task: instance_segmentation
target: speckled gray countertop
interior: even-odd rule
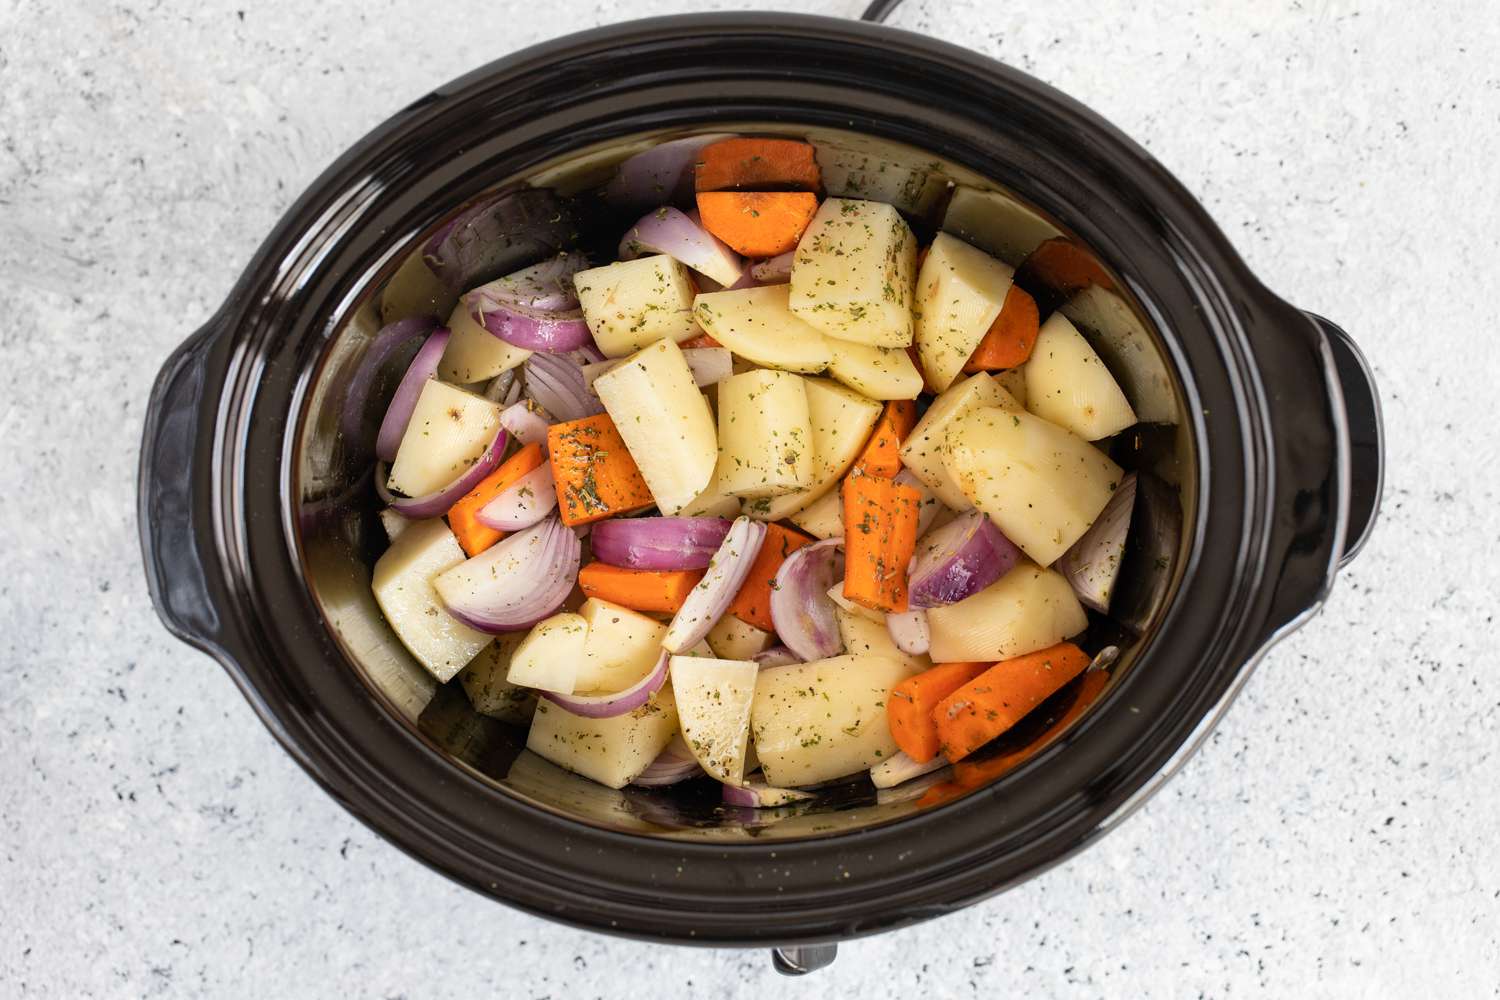
[[[847,944],[834,968],[802,982],[774,981],[765,954],[654,947],[575,932],[514,913],[453,885],[385,845],[320,792],[273,742],[220,669],[164,634],[146,601],[134,526],[134,471],[144,400],[162,357],[217,306],[266,230],[323,165],[386,115],[451,77],[521,46],[578,28],[646,14],[775,4],[369,0],[267,5],[231,2],[41,5],[0,1],[0,462],[9,478],[0,518],[0,988],[3,996],[582,997],[613,995],[638,974],[656,997],[885,996],[1165,997],[1490,995],[1500,980],[1500,809],[1494,776],[1500,739],[1500,672],[1490,656],[1500,584],[1500,457],[1494,425],[1500,366],[1494,315],[1500,296],[1500,23],[1491,0],[1450,0],[1439,13],[1393,0],[1111,0],[1083,5],[910,0],[894,23],[976,48],[1026,69],[1092,105],[1146,145],[1198,194],[1259,275],[1286,298],[1343,322],[1370,355],[1383,388],[1389,439],[1389,485],[1379,532],[1315,621],[1270,653],[1219,731],[1167,790],[1090,851],[1007,895],[913,930]],[[851,16],[859,0],[824,0],[801,8]]]

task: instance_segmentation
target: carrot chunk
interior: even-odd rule
[[[1109,674],[1102,670],[1085,673],[1079,682],[1076,696],[1066,711],[1032,741],[1017,749],[980,762],[960,761],[954,765],[954,781],[968,789],[982,785],[1012,770],[1042,751],[1071,726],[1097,699],[1109,682]]]
[[[942,700],[933,711],[943,753],[951,761],[958,761],[1007,730],[1088,667],[1091,658],[1075,644],[1064,642],[1049,648],[998,663]]]
[[[775,631],[770,611],[770,598],[775,577],[785,559],[794,551],[813,542],[813,538],[800,532],[774,524],[768,524],[765,539],[743,585],[726,611],[755,626],[768,631]]]
[[[888,723],[893,738],[901,750],[918,762],[924,763],[931,760],[941,748],[938,730],[932,714],[939,702],[993,665],[986,662],[957,662],[940,664],[897,683],[890,691],[886,701]]]
[[[722,347],[723,345],[710,335],[706,333],[702,333],[678,344],[681,349],[706,348],[713,348]]]
[[[1035,299],[1020,286],[1013,284],[1007,294],[1000,312],[963,368],[964,373],[1001,371],[1019,366],[1027,361],[1037,340],[1039,329],[1039,312]]]
[[[578,578],[579,587],[587,597],[608,601],[638,611],[676,613],[705,574],[705,570],[651,571],[612,566],[601,562],[593,562],[581,568]]]
[[[820,187],[821,177],[814,150],[810,144],[796,140],[765,138],[730,138],[707,146],[701,151],[695,173],[696,190],[700,192],[731,189],[786,188],[815,191]]]
[[[843,593],[845,598],[866,607],[883,612],[904,612],[908,610],[907,571],[915,549],[921,494],[914,488],[887,478],[867,475],[851,475],[844,481],[843,492],[846,566]]]
[[[521,478],[540,466],[545,459],[540,444],[534,443],[522,448],[486,477],[470,492],[452,506],[447,515],[449,525],[466,554],[472,557],[489,548],[505,536],[504,532],[484,525],[476,518],[479,510]]]
[[[818,209],[816,195],[806,192],[758,192],[716,191],[700,193],[697,197],[702,226],[738,253],[751,258],[771,257],[793,250]]]
[[[1022,262],[1017,270],[1017,280],[1030,287],[1048,289],[1062,298],[1066,298],[1094,284],[1113,291],[1115,283],[1092,254],[1078,246],[1066,237],[1054,237],[1038,245]]]
[[[610,417],[606,413],[551,426],[548,431],[548,449],[562,522],[570,526],[594,522],[617,514],[628,513],[651,506],[654,498]]]
[[[852,467],[854,472],[865,475],[893,478],[902,470],[899,454],[901,444],[916,424],[916,405],[914,400],[893,400],[887,402],[880,418],[876,424],[867,443]]]

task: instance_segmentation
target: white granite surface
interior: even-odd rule
[[[1419,5],[1386,0],[1122,0],[1053,4],[910,0],[894,22],[1008,59],[1096,107],[1149,147],[1196,192],[1270,287],[1347,325],[1373,359],[1387,404],[1389,483],[1381,528],[1319,618],[1269,655],[1223,726],[1167,790],[1092,850],[1012,893],[914,930],[848,944],[834,968],[800,983],[774,980],[764,953],[658,948],[571,931],[512,912],[452,885],[383,844],[320,792],[273,743],[220,669],[164,634],[148,606],[136,545],[133,480],[143,403],[161,358],[214,309],[270,224],[330,159],[386,115],[452,76],[515,48],[577,28],[649,13],[775,5],[661,0],[253,3],[246,0],[40,4],[0,0],[0,463],[9,477],[0,528],[0,994],[9,997],[589,997],[619,994],[628,972],[650,977],[653,998],[783,996],[1276,997],[1490,996],[1500,981],[1499,672],[1489,653],[1500,581],[1500,449],[1493,429],[1500,369],[1494,311],[1500,292],[1500,21],[1492,0]],[[822,0],[803,8],[850,16],[861,0]]]

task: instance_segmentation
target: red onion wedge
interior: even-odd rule
[[[789,251],[778,256],[754,263],[751,268],[751,273],[755,281],[764,284],[773,284],[789,282],[790,278],[795,251]]]
[[[515,482],[477,512],[476,519],[484,525],[500,531],[515,531],[530,527],[552,512],[558,505],[551,465],[544,463]]]
[[[499,419],[501,425],[513,435],[522,445],[537,444],[545,445],[547,440],[549,421],[533,401],[523,400],[513,403],[501,412]]]
[[[1102,613],[1107,613],[1124,553],[1135,503],[1137,476],[1131,472],[1121,480],[1103,510],[1086,532],[1057,562],[1056,568],[1067,579],[1082,604]]]
[[[886,616],[887,629],[895,646],[904,653],[912,655],[919,655],[927,653],[930,647],[931,634],[926,611],[921,608],[913,608],[903,613],[891,613]]]
[[[705,774],[683,738],[680,732],[632,784],[641,787],[659,787],[671,785]]]
[[[644,678],[625,690],[615,693],[595,695],[564,695],[544,691],[540,695],[575,715],[595,719],[616,717],[634,711],[647,703],[655,693],[661,689],[668,677],[670,657],[664,651],[656,665]]]
[[[573,279],[575,274],[590,267],[592,263],[586,255],[579,253],[562,253],[474,289],[466,297],[469,301],[518,306],[548,312],[566,311],[578,307],[578,301]]]
[[[417,497],[390,497],[389,505],[408,518],[417,519],[436,517],[446,514],[453,504],[473,490],[487,475],[501,464],[508,442],[507,434],[503,427],[498,430],[491,444],[478,460],[448,485],[437,491]]]
[[[489,332],[512,346],[538,352],[559,353],[577,349],[589,343],[591,335],[580,309],[576,308],[556,311],[547,311],[519,305],[499,303],[473,298],[481,293],[482,289],[472,293],[465,299],[478,322]]]
[[[548,354],[534,354],[523,363],[527,395],[556,420],[562,422],[572,421],[605,412],[602,403],[590,391],[580,365],[571,358]]]
[[[557,253],[577,239],[579,227],[572,203],[547,189],[529,188],[483,199],[440,228],[424,247],[424,262],[453,293],[472,288],[516,270],[525,263]]]
[[[732,138],[731,134],[703,134],[665,142],[628,158],[620,164],[615,175],[604,188],[604,198],[615,205],[639,206],[691,200],[695,185],[695,168],[699,153],[706,146],[723,139]]]
[[[473,629],[493,634],[527,628],[552,614],[563,604],[574,586],[581,557],[581,545],[576,535],[553,516],[533,527],[509,536],[476,556],[438,575],[432,583],[450,614]]]
[[[816,797],[813,793],[801,790],[769,786],[762,777],[757,776],[747,779],[746,785],[738,786],[723,785],[722,801],[728,805],[752,808],[770,808],[788,805],[796,802],[810,800]]]
[[[618,254],[620,260],[630,260],[652,253],[664,254],[720,284],[733,285],[746,274],[743,260],[690,216],[675,208],[665,206],[656,209],[644,216],[626,232],[619,245]]]
[[[707,568],[731,528],[731,521],[710,517],[661,516],[611,519],[598,522],[592,535],[592,551],[595,558],[610,565],[643,570],[684,570]]]
[[[792,665],[804,662],[786,646],[776,645],[756,654],[751,658],[763,669],[768,669],[780,666]]]
[[[786,646],[806,662],[836,655],[843,646],[834,603],[826,593],[844,577],[843,538],[836,536],[796,550],[783,562],[775,577],[770,598],[770,612],[776,632]]]
[[[918,543],[910,574],[909,600],[911,607],[928,608],[954,604],[989,586],[1010,570],[1020,558],[1020,551],[1000,531],[986,515],[978,511],[969,511],[924,536]]]
[[[431,333],[416,354],[396,389],[379,428],[376,445],[376,456],[383,461],[393,462],[425,383],[436,376],[439,363],[450,338],[450,331],[443,326]]]
[[[341,417],[341,431],[347,442],[359,442],[360,447],[366,447],[366,408],[378,382],[384,382],[382,369],[388,360],[412,340],[427,336],[440,326],[439,319],[431,316],[415,316],[393,322],[380,329],[372,339],[358,362],[354,373],[350,380]]]
[[[767,529],[765,524],[742,515],[734,521],[709,563],[704,577],[691,592],[671,622],[661,645],[670,653],[679,654],[698,644],[723,615],[745,581],[765,539]],[[597,530],[591,541],[597,540]]]
[[[943,755],[937,754],[925,763],[919,763],[903,751],[902,750],[871,768],[870,774],[872,783],[878,789],[891,788],[913,779],[946,767],[949,763]]]

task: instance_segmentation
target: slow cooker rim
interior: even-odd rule
[[[715,32],[723,32],[726,27],[726,22],[733,21],[739,26],[752,27],[762,30],[771,27],[783,28],[789,24],[796,26],[797,22],[809,22],[803,27],[809,27],[816,33],[827,33],[835,30],[849,38],[857,38],[863,42],[872,41],[876,35],[883,36],[891,34],[888,29],[874,29],[851,25],[841,22],[801,17],[793,18],[785,16],[759,17],[698,15],[689,17],[668,19],[647,24],[638,24],[633,26],[638,32],[670,26],[675,29],[685,30],[692,25],[706,26],[711,25]],[[599,48],[609,48],[611,44],[600,44],[617,33],[615,29],[606,29],[602,32],[587,33],[569,38],[537,50],[519,54],[465,77],[442,89],[451,96],[473,86],[494,76],[499,76],[502,69],[527,57],[537,58],[537,52],[555,48],[570,43],[573,47],[586,48],[592,45]],[[689,845],[676,841],[668,842],[671,850],[685,853],[740,852],[754,849],[756,845]],[[396,118],[378,129],[355,147],[341,163],[353,158],[362,150],[372,147],[376,143],[389,139],[389,133],[396,130]],[[937,814],[944,814],[946,818],[957,821],[961,818],[957,815],[948,815],[970,800],[964,800],[944,808],[894,824],[897,827],[935,818]],[[254,691],[256,695],[257,709],[270,724],[277,713],[273,710],[269,701],[264,698],[264,692],[258,683],[247,683],[247,692]],[[806,844],[819,844],[825,842],[817,841],[778,841],[773,844],[763,845],[774,850],[789,852]],[[949,61],[971,62],[978,58],[962,50],[943,46],[943,55],[947,56]],[[1227,243],[1215,248],[1219,252],[1221,266],[1227,264],[1232,270],[1237,266],[1241,272],[1242,267],[1232,253],[1228,252]],[[1074,743],[1089,728],[1085,726],[1058,747],[1053,748],[1043,760],[1058,756],[1065,752],[1066,748]],[[856,831],[841,835],[837,840],[842,844],[852,845],[855,841],[884,828],[877,828],[871,831]],[[1253,283],[1247,273],[1228,274],[1252,291],[1259,288],[1258,283]],[[1096,829],[1089,832],[1088,836],[1079,840],[1062,855],[1053,855],[1053,862],[1082,846],[1085,841],[1103,830]],[[926,39],[918,39],[918,36],[903,36],[903,42],[909,49],[913,47],[912,38],[920,41],[922,48],[929,49],[938,44]],[[337,171],[337,165],[320,181],[311,188],[305,201],[323,188],[330,175]],[[319,775],[315,770],[315,774],[326,786],[335,785],[329,789],[340,797],[338,784],[331,781],[331,775]],[[290,747],[309,770],[314,768],[305,757],[305,746]],[[578,920],[579,925],[611,930],[618,934],[624,932],[620,927],[600,927],[597,923],[587,920]],[[284,742],[290,744],[297,744],[290,733],[273,725],[273,729]],[[1089,124],[1096,129],[1101,127],[1101,122],[1094,118],[1091,113],[1084,112]],[[363,815],[357,808],[346,801],[347,805],[363,818],[385,831],[379,823]],[[789,935],[781,930],[765,936],[783,941]],[[1034,864],[1015,877],[1023,877],[1035,873],[1037,868]],[[544,908],[538,907],[535,911],[556,918],[560,915],[549,911]],[[841,925],[835,933],[840,937],[849,934],[848,928]],[[981,886],[978,894],[986,894],[990,891],[996,891],[993,886],[988,888]],[[970,803],[962,812],[970,812],[978,808],[978,804]],[[258,269],[258,265],[253,265],[247,273],[247,281]],[[993,72],[994,65],[981,64],[978,68],[971,65],[970,69],[987,68]],[[966,898],[956,902],[949,902],[945,905],[962,905],[970,900]],[[219,466],[221,470],[232,467],[234,463],[230,461]],[[397,844],[410,852],[411,847],[397,839]],[[1222,242],[1222,235],[1210,227],[1211,233]],[[297,213],[296,208],[288,214],[287,220],[292,220]],[[417,854],[421,859],[430,864],[434,863],[427,857]],[[963,60],[953,60],[954,52],[963,56]],[[987,799],[991,796],[971,796],[971,799]],[[1042,88],[1041,84],[1035,84],[1033,80],[1030,85],[1036,88]],[[439,868],[452,876],[453,872],[443,868]],[[971,815],[967,820],[972,822],[975,817]],[[239,665],[237,669],[243,670],[243,665]],[[1231,669],[1230,674],[1239,672]],[[1053,92],[1049,92],[1054,97],[1058,96]],[[1115,134],[1112,138],[1122,138]],[[657,936],[652,933],[644,936]],[[870,930],[880,929],[872,926]],[[1103,126],[1107,131],[1109,126]],[[257,263],[264,264],[265,260]],[[221,454],[221,461],[225,458]],[[613,836],[625,836],[619,834]]]

